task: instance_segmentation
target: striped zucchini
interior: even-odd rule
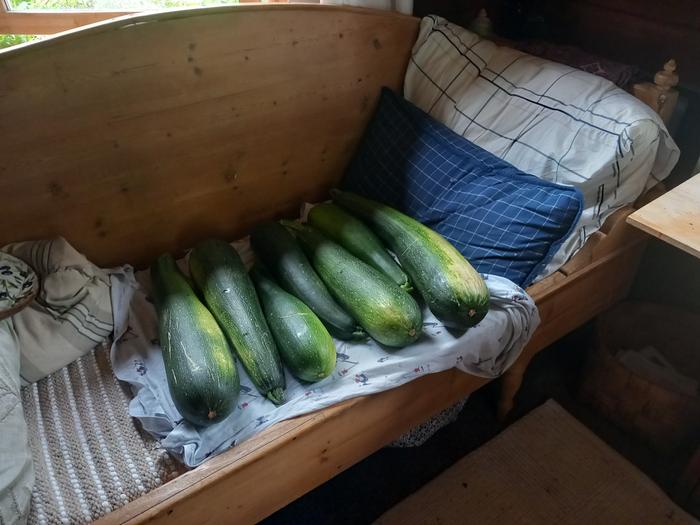
[[[303,381],[316,382],[330,375],[336,367],[336,352],[334,342],[328,331],[318,317],[300,300],[283,290],[261,266],[256,264],[251,274],[256,286],[266,318],[276,342],[283,361],[292,374]]]
[[[293,229],[306,251],[315,269],[338,302],[356,318],[368,334],[378,342],[391,347],[403,347],[418,339],[422,331],[422,313],[416,301],[406,292],[384,274],[355,257],[339,245],[328,239],[311,227],[291,222],[282,222]]]
[[[212,315],[197,297],[171,255],[166,254],[159,257],[151,269],[154,302],[157,312],[160,341],[168,385],[174,404],[182,416],[191,423],[202,426],[211,424],[221,420],[231,413],[238,397],[240,384],[236,365],[227,340]]]
[[[457,250],[453,245],[440,235],[417,221],[390,207],[355,194],[332,189],[331,194],[335,202],[368,223],[397,256],[403,268],[407,271],[413,282],[435,316],[443,322],[462,328],[467,328],[476,324],[484,318],[489,309],[489,291],[482,277]]]
[[[323,203],[313,207],[308,214],[308,223],[319,230],[324,235],[342,246],[359,259],[385,274],[405,290],[410,292],[412,288],[408,277],[381,243],[380,239],[362,222],[338,206],[328,203]]]
[[[207,305],[231,343],[251,380],[262,395],[278,405],[284,403],[285,378],[279,355],[275,343],[264,316],[253,285],[239,256],[234,248],[222,240],[211,239],[198,243],[190,253],[189,262],[190,272]]]
[[[266,266],[284,289],[304,302],[324,323],[336,338],[348,340],[364,339],[366,335],[354,319],[335,301],[322,281],[315,271],[293,236],[286,228],[275,222],[267,222],[256,225],[251,234],[251,243],[256,255]]]

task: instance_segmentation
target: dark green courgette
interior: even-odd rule
[[[465,328],[475,325],[486,316],[489,306],[489,291],[482,277],[459,252],[456,248],[440,235],[417,221],[390,207],[352,193],[332,189],[331,194],[335,202],[368,223],[379,236],[392,250],[435,316],[443,322]]]
[[[290,232],[278,223],[266,222],[255,226],[250,237],[252,246],[256,255],[266,266],[284,289],[304,302],[324,323],[334,336],[340,339],[351,340],[364,338],[366,335],[353,318],[339,306],[313,268]]]
[[[275,343],[264,316],[253,285],[239,256],[234,248],[222,240],[211,239],[198,243],[193,249],[189,257],[190,272],[207,305],[231,343],[250,378],[260,393],[276,404],[282,404],[284,400],[285,380],[284,373]]]
[[[416,301],[406,292],[384,274],[355,257],[342,247],[325,237],[312,227],[291,222],[284,222],[288,227],[292,228],[308,255],[315,269],[328,288],[341,305],[354,316],[369,335],[377,341],[387,346],[402,347],[412,343],[420,337],[422,330],[422,313]]]
[[[284,363],[294,376],[306,382],[316,382],[330,375],[336,367],[336,352],[334,342],[327,329],[316,315],[300,300],[282,289],[260,265],[256,264],[251,274],[256,286],[267,321],[277,344],[278,349]]]
[[[379,238],[362,222],[338,206],[328,203],[323,203],[313,207],[308,214],[308,223],[330,239],[341,245],[351,253],[366,263],[385,274],[405,290],[410,292],[412,288],[408,277],[384,247]]]
[[[169,389],[176,408],[186,420],[196,425],[208,425],[221,420],[232,412],[239,394],[239,378],[235,362],[226,338],[212,315],[197,297],[171,255],[166,254],[159,257],[151,269],[154,302],[157,312],[160,342]]]

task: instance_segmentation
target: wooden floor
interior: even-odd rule
[[[482,525],[523,524],[589,524],[593,523],[628,524],[694,524],[698,522],[678,507],[654,483],[557,404],[550,400],[514,424],[488,443],[467,456],[378,519],[375,525],[415,525],[476,523]]]

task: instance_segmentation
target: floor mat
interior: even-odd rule
[[[625,524],[654,523],[681,524],[699,523],[678,507],[649,479],[553,401],[548,401],[476,451],[468,455],[418,491],[380,517],[376,525],[402,525],[463,523],[496,524],[533,524],[548,523],[571,524],[606,523]]]

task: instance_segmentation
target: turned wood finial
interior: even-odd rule
[[[679,80],[678,74],[676,72],[677,65],[675,59],[669,59],[664,65],[662,70],[657,72],[654,77],[654,84],[662,91],[667,91],[678,84]]]
[[[666,124],[670,123],[671,116],[678,100],[678,91],[674,88],[679,82],[679,77],[676,71],[677,67],[677,63],[674,59],[670,59],[664,64],[663,69],[659,71],[655,74],[653,82],[644,82],[633,85],[632,90],[634,95],[654,109],[661,117]]]
[[[492,23],[489,17],[485,8],[481,8],[476,16],[471,23],[469,27],[470,30],[483,37],[489,37],[492,33]]]

